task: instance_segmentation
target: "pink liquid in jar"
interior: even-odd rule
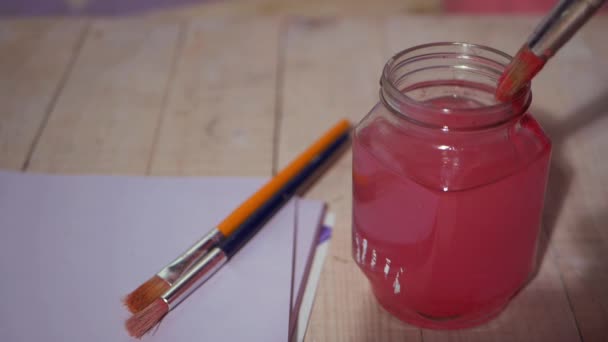
[[[379,103],[356,129],[353,146],[353,257],[369,280],[374,294],[384,308],[402,320],[422,327],[446,329],[474,326],[495,317],[527,280],[533,269],[551,150],[551,143],[532,116],[526,113],[489,129],[455,132],[421,126],[387,110]],[[479,107],[479,103],[465,97],[447,96],[426,101],[453,110]]]

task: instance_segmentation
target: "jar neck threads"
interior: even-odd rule
[[[380,100],[394,113],[420,126],[445,130],[476,130],[497,126],[523,114],[530,104],[532,98],[529,83],[509,102],[498,102],[494,97],[497,81],[511,59],[509,55],[488,47],[464,43],[434,43],[411,48],[394,55],[385,65],[381,79]]]

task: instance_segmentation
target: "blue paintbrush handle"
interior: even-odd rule
[[[291,180],[275,195],[252,215],[232,234],[220,243],[219,246],[229,258],[236,253],[269,221],[280,208],[291,199],[301,186],[311,179],[312,175],[332,157],[349,139],[350,133],[348,132],[341,136],[324,151],[315,158],[295,177]]]

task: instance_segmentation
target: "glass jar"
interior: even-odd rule
[[[356,127],[353,142],[353,257],[369,280],[374,294],[384,308],[402,320],[422,327],[445,329],[471,327],[495,317],[527,280],[533,270],[551,151],[551,142],[528,111],[531,100],[530,85],[526,86],[510,103],[499,103],[494,96],[497,81],[511,57],[490,47],[461,43],[436,43],[411,48],[397,54],[386,63],[381,78],[380,101]]]

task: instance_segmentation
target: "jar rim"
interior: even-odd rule
[[[412,55],[412,58],[422,56],[413,53],[431,48],[443,47],[450,48],[459,47],[471,51],[477,50],[487,52],[496,56],[496,57],[504,59],[504,63],[493,58],[491,61],[505,68],[512,59],[511,55],[497,49],[483,45],[465,42],[433,42],[414,46],[401,51],[393,55],[386,63],[383,69],[381,79],[381,99],[386,103],[383,94],[387,87],[387,92],[401,103],[410,109],[418,111],[431,112],[440,112],[444,114],[451,114],[454,110],[429,102],[425,102],[419,101],[403,93],[391,77],[391,74],[400,63],[408,62],[407,55]],[[510,112],[517,108],[519,113],[513,113],[514,115],[521,114],[526,111],[531,102],[531,87],[529,81],[513,98],[511,101],[498,103],[476,107],[458,108],[456,112],[471,115],[483,115],[485,116]],[[510,115],[507,119],[496,122],[489,126],[496,126],[512,119],[513,115]],[[480,55],[470,54],[463,51],[461,56],[474,56],[481,57]],[[412,120],[420,124],[420,121]],[[399,111],[399,114],[404,114]]]

